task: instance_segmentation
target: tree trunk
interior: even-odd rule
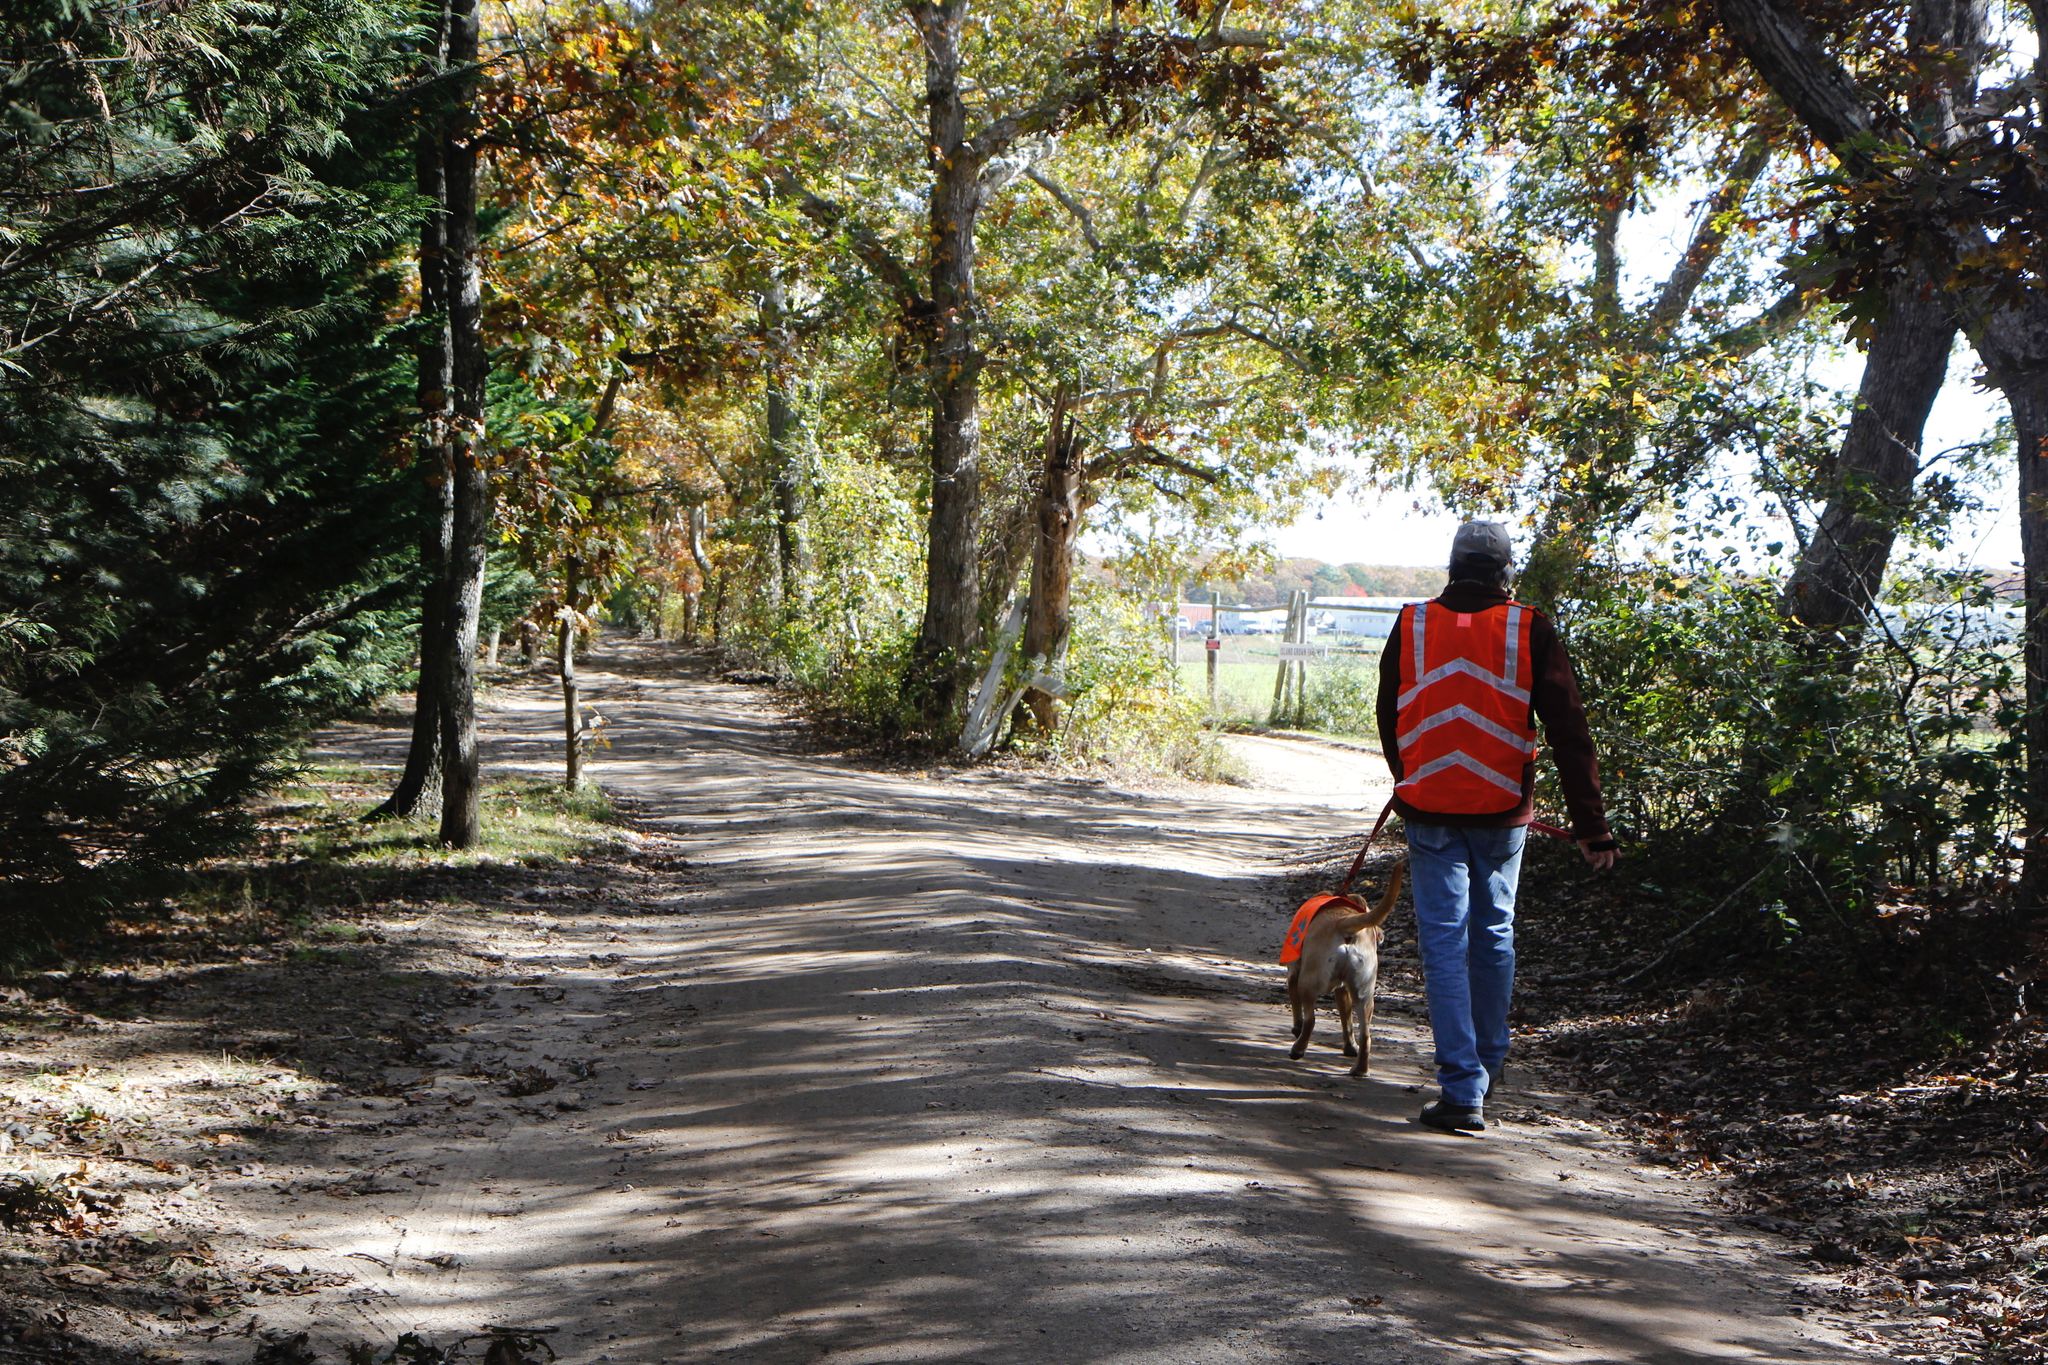
[[[477,161],[473,109],[478,42],[477,0],[450,0],[448,65],[460,74],[444,152],[450,328],[452,336],[452,443],[453,524],[444,595],[443,782],[440,841],[451,848],[471,848],[481,836],[478,760],[475,711],[476,656],[492,492],[482,447],[487,360],[481,330],[481,281],[477,245]]]
[[[914,9],[925,50],[928,124],[931,332],[926,359],[931,413],[928,452],[931,483],[927,536],[926,600],[913,666],[925,716],[943,731],[954,727],[963,670],[970,667],[980,633],[979,579],[976,566],[980,513],[980,447],[979,380],[983,358],[977,346],[974,230],[980,200],[979,165],[967,146],[967,113],[960,82],[960,42],[967,0],[946,0]]]
[[[441,679],[446,649],[443,606],[447,560],[453,525],[453,488],[443,461],[444,449],[422,453],[434,461],[423,501],[420,552],[426,579],[421,605],[419,664],[412,729],[405,766],[393,793],[372,813],[371,818],[413,818],[438,813],[440,799],[442,720],[440,706],[445,691]]]
[[[572,792],[580,786],[580,736],[581,730],[579,692],[575,668],[578,574],[572,562],[566,575],[564,595],[559,627],[558,655],[564,714],[565,756],[565,787]]]
[[[1991,382],[2009,402],[2018,454],[2018,489],[2024,587],[2025,759],[2024,856],[2017,908],[2030,919],[2048,916],[2048,300],[2033,298],[1994,316],[1978,349]]]
[[[1828,505],[1788,584],[1782,605],[1787,615],[1808,626],[1832,629],[1862,621],[1876,597],[1920,467],[1920,444],[1927,416],[1943,383],[1958,327],[1953,301],[1943,297],[1938,277],[1923,267],[1910,270],[1888,291],[1886,310],[1871,341],[1856,406],[1828,481]],[[1920,138],[1936,146],[1948,146],[1962,135],[1961,110],[1975,97],[1975,64],[1966,58],[1911,92],[1906,116]],[[1987,21],[1984,0],[1918,0],[1909,18],[1908,45],[1916,51],[1952,48],[1970,55],[1981,45]]]
[[[809,483],[805,439],[796,399],[799,371],[794,335],[788,323],[784,285],[776,278],[761,293],[761,314],[767,355],[766,406],[768,458],[772,474],[777,533],[778,564],[784,620],[801,616],[807,607],[810,555],[805,526]]]
[[[416,389],[419,418],[417,457],[424,487],[420,548],[425,587],[422,595],[418,676],[413,723],[405,767],[391,796],[371,816],[408,818],[437,813],[440,801],[443,670],[446,648],[443,605],[453,518],[453,487],[449,470],[448,422],[453,355],[447,308],[446,203],[443,118],[432,107],[422,110],[415,154],[416,191],[432,207],[422,222],[418,240],[421,336],[417,350]],[[425,46],[425,74],[439,74],[445,63],[448,26],[445,5],[434,7]]]
[[[1916,272],[1891,290],[1888,309],[1872,339],[1854,411],[1825,484],[1828,503],[1786,586],[1782,605],[1787,616],[1802,625],[1830,631],[1862,622],[1880,588],[1897,532],[1907,513],[1920,465],[1920,443],[1927,416],[1943,383],[1956,331],[1952,310],[1923,274]]]
[[[2022,803],[2023,857],[2016,909],[2034,921],[2048,915],[2048,300],[2035,290],[2004,302],[1992,291],[1946,285],[1950,261],[1985,245],[1972,228],[1936,221],[1919,240],[1919,267],[1944,286],[1941,296],[1982,360],[1989,381],[2007,401],[2015,429],[2024,585],[2025,779]],[[1798,11],[1783,0],[1718,0],[1722,21],[1757,72],[1855,176],[1871,173],[1874,143],[1893,131],[1872,114],[1873,103],[1842,64],[1820,46]],[[1908,36],[1916,51],[1931,47],[1961,54],[1953,75],[1929,96],[1936,119],[1915,134],[1929,142],[1951,134],[1984,59],[1990,14],[1987,0],[1917,0]],[[2036,1],[2030,8],[2035,27],[2035,83],[2048,75],[2048,51],[2042,48],[2045,6]],[[2038,155],[2048,131],[2038,120],[2033,130]]]
[[[1081,442],[1072,422],[1065,391],[1056,395],[1046,443],[1044,463],[1035,502],[1035,537],[1022,656],[1034,667],[1050,673],[1064,655],[1070,629],[1073,554],[1083,511],[1083,466],[1080,456]],[[1041,688],[1029,687],[1023,697],[1038,731],[1051,734],[1059,722],[1059,699]]]
[[[686,596],[684,636],[692,645],[698,642],[701,625],[703,595],[712,584],[712,570],[704,543],[707,530],[708,514],[703,505],[692,505],[687,511],[687,534],[689,549],[697,575],[697,587]]]

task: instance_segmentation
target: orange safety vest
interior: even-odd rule
[[[1537,749],[1531,715],[1533,610],[1512,601],[1480,612],[1455,612],[1436,602],[1405,607],[1396,627],[1402,634],[1396,738],[1404,776],[1394,790],[1403,803],[1419,811],[1443,814],[1496,814],[1514,809],[1523,799],[1523,771]]]

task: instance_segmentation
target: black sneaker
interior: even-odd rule
[[[1428,1103],[1420,1111],[1419,1120],[1424,1126],[1446,1132],[1483,1132],[1487,1126],[1480,1106],[1457,1106],[1439,1098]]]
[[[1496,1067],[1489,1069],[1489,1085],[1487,1093],[1489,1098],[1503,1091],[1507,1083],[1507,1073],[1504,1061]]]

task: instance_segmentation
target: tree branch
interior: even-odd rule
[[[1753,318],[1710,336],[1689,353],[1691,358],[1702,358],[1718,354],[1733,359],[1746,358],[1787,333],[1820,302],[1820,294],[1795,285],[1762,313]]]
[[[978,166],[1000,154],[1021,137],[1059,131],[1066,123],[1101,99],[1106,92],[1097,80],[1092,77],[1055,88],[1027,107],[992,119],[980,132],[967,139],[962,148],[972,163]],[[1243,49],[1269,51],[1284,44],[1270,34],[1249,30],[1219,28],[1196,37],[1189,45],[1194,55],[1207,56],[1228,50]]]
[[[1745,139],[1720,186],[1705,200],[1686,249],[1672,269],[1646,319],[1643,329],[1645,340],[1653,343],[1667,336],[1685,312],[1710,269],[1721,254],[1729,234],[1729,217],[1742,205],[1770,158],[1772,143],[1762,128],[1753,128]]]
[[[852,221],[841,206],[813,192],[788,171],[777,169],[769,173],[769,187],[779,196],[793,201],[812,222],[829,231],[843,233],[855,252],[896,296],[906,308],[921,308],[924,302],[913,275],[877,235],[863,225]]]
[[[602,439],[611,422],[616,405],[617,399],[626,377],[626,369],[614,370],[608,378],[594,414],[591,432],[592,439]]]
[[[1088,208],[1058,182],[1033,165],[1024,170],[1024,176],[1044,190],[1062,206],[1075,221],[1088,245],[1096,255],[1104,254],[1104,246],[1098,234],[1093,217]]]
[[[1166,469],[1214,487],[1221,482],[1222,472],[1183,460],[1146,442],[1134,441],[1130,445],[1106,450],[1085,466],[1085,474],[1090,480],[1122,477],[1144,467]]]
[[[1161,355],[1179,342],[1233,335],[1252,341],[1271,350],[1303,374],[1313,374],[1313,369],[1299,353],[1279,340],[1233,319],[1196,327],[1179,329],[1162,343]]]
[[[1592,245],[1594,268],[1591,290],[1591,303],[1593,315],[1603,334],[1611,334],[1620,322],[1618,232],[1626,202],[1625,197],[1617,194],[1610,203],[1601,206],[1595,221]]]
[[[1716,0],[1722,24],[1764,81],[1849,170],[1860,173],[1873,169],[1869,144],[1881,127],[1864,92],[1844,66],[1820,46],[1802,16],[1781,0]]]

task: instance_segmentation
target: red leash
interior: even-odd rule
[[[1345,896],[1361,870],[1371,847],[1383,830],[1394,812],[1393,801],[1391,797],[1380,813],[1370,833],[1354,859],[1339,888],[1338,895]],[[1567,843],[1576,843],[1576,839],[1568,830],[1541,820],[1532,820],[1527,827],[1532,831]]]
[[[1367,838],[1354,859],[1340,885],[1338,895],[1347,896],[1351,886],[1361,870],[1370,848],[1387,824],[1394,811],[1392,798],[1384,806]]]

